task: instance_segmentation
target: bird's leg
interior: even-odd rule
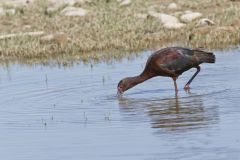
[[[184,88],[185,90],[189,90],[191,88],[189,86],[190,84],[196,76],[200,71],[200,66],[195,67],[197,68],[197,70],[193,76],[191,78],[186,84]]]
[[[174,81],[175,93],[177,94],[178,93],[178,89],[176,81],[177,79],[177,77],[172,77],[173,81]]]

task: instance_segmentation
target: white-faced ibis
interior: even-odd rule
[[[196,68],[197,70],[196,72],[190,79],[186,84],[184,88],[186,90],[190,89],[189,85],[200,71],[200,66],[198,66],[202,63],[215,63],[215,56],[213,53],[204,51],[200,49],[192,49],[177,47],[168,47],[170,48],[165,48],[155,52],[148,59],[145,68],[141,74],[137,76],[124,78],[118,84],[118,94],[122,94],[125,91],[153,77],[160,76],[170,77],[173,79],[176,93],[178,92],[178,89],[176,81],[179,76],[184,72],[192,68]]]

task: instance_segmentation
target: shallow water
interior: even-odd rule
[[[170,78],[158,77],[141,84],[130,90],[119,100],[116,96],[116,85],[121,78],[134,75],[140,73],[150,52],[145,53],[132,60],[125,59],[111,64],[103,64],[89,65],[77,64],[71,67],[33,66],[14,64],[0,68],[0,141],[0,151],[1,159],[10,160],[67,160],[119,160],[156,160],[160,159],[197,160],[208,159],[215,160],[240,159],[240,99],[240,87],[239,83],[240,59],[239,49],[222,52],[216,51],[217,64],[203,64],[201,71],[192,84],[191,92],[187,93],[182,89],[185,83],[196,70],[193,69],[183,74],[177,81],[180,89],[179,96],[175,96],[173,83]]]

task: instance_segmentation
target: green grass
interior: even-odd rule
[[[63,32],[71,39],[66,43],[60,43],[56,42],[48,43],[41,43],[40,37],[35,37],[25,36],[0,40],[0,61],[11,60],[13,59],[32,62],[37,60],[46,61],[53,59],[64,58],[81,60],[85,62],[90,61],[96,61],[116,59],[124,57],[145,49],[155,49],[173,44],[189,47],[220,48],[224,48],[240,44],[240,2],[232,2],[228,0],[191,0],[175,1],[181,7],[175,11],[171,11],[161,6],[168,5],[171,1],[163,0],[148,0],[150,1],[141,0],[133,1],[131,5],[122,7],[114,0],[97,0],[90,3],[81,4],[77,4],[76,7],[82,7],[88,10],[89,14],[84,17],[65,17],[59,14],[65,6],[60,7],[59,9],[51,13],[46,13],[47,5],[46,1],[39,1],[27,7],[17,8],[15,15],[10,15],[2,16],[0,22],[1,34],[20,33],[36,31],[43,31],[47,34]],[[209,18],[215,22],[215,26],[196,28],[196,21],[190,23],[184,28],[177,30],[172,30],[164,29],[157,19],[154,18],[140,19],[133,16],[138,13],[147,14],[151,8],[164,13],[170,14],[187,10],[197,11],[203,13],[204,17]],[[10,9],[11,6],[4,6]],[[30,28],[25,26],[32,26]]]

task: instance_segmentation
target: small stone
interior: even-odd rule
[[[191,22],[196,19],[201,17],[203,15],[201,13],[197,12],[193,12],[191,13],[187,13],[183,15],[180,17],[181,21],[185,22],[186,23]]]
[[[186,26],[186,24],[182,23],[178,22],[180,23],[167,23],[163,24],[163,27],[169,29],[179,29]]]
[[[138,13],[133,16],[140,19],[147,19],[148,15],[146,14],[145,14]]]
[[[2,8],[0,8],[0,16],[6,15],[5,14],[4,9]]]
[[[120,6],[126,6],[131,4],[131,0],[122,0],[120,4]]]
[[[77,2],[74,0],[64,0],[64,4],[67,5],[72,6],[76,4]]]
[[[187,11],[184,11],[185,14],[194,13],[190,10],[185,10]]]
[[[26,6],[33,3],[33,2],[37,0],[2,0],[2,4],[13,7],[17,8],[15,7],[21,7]]]
[[[57,11],[64,6],[73,6],[78,3],[82,4],[85,3],[85,0],[48,0],[51,2],[49,2],[50,4],[46,11],[46,13],[53,13]]]
[[[86,15],[87,14],[87,10],[86,10],[82,8],[70,7],[66,7],[66,8],[62,10],[61,14],[67,16],[78,16],[82,17]]]
[[[7,9],[6,11],[5,9],[5,14],[9,14],[13,15],[17,12],[16,11],[15,9]]]
[[[174,16],[163,13],[159,13],[154,11],[149,11],[149,15],[158,19],[162,23],[164,28],[169,29],[178,29],[183,27],[187,25],[183,23],[180,23],[178,19]]]
[[[179,20],[174,16],[163,13],[159,13],[154,11],[150,11],[148,12],[150,16],[154,17],[161,21],[161,23],[164,23],[162,24],[167,23],[179,23]]]
[[[178,8],[176,3],[170,3],[167,8],[173,10],[177,9]]]
[[[58,7],[49,7],[46,9],[46,13],[49,14],[56,12],[58,9]]]
[[[203,18],[199,20],[197,26],[204,26],[215,25],[215,24],[212,20],[205,18]]]
[[[86,2],[90,2],[90,0],[48,0],[48,7],[46,11],[46,13],[52,13],[56,12],[56,11],[64,6],[73,6],[77,4],[84,4]]]
[[[15,9],[6,9],[0,8],[0,16],[10,15],[8,14],[13,15],[17,12],[16,11]]]
[[[58,6],[65,5],[69,6],[73,6],[78,3],[81,4],[85,3],[85,0],[48,0],[51,5]]]
[[[179,11],[178,12],[174,12],[173,15],[177,17],[181,16],[183,13],[184,12]]]

